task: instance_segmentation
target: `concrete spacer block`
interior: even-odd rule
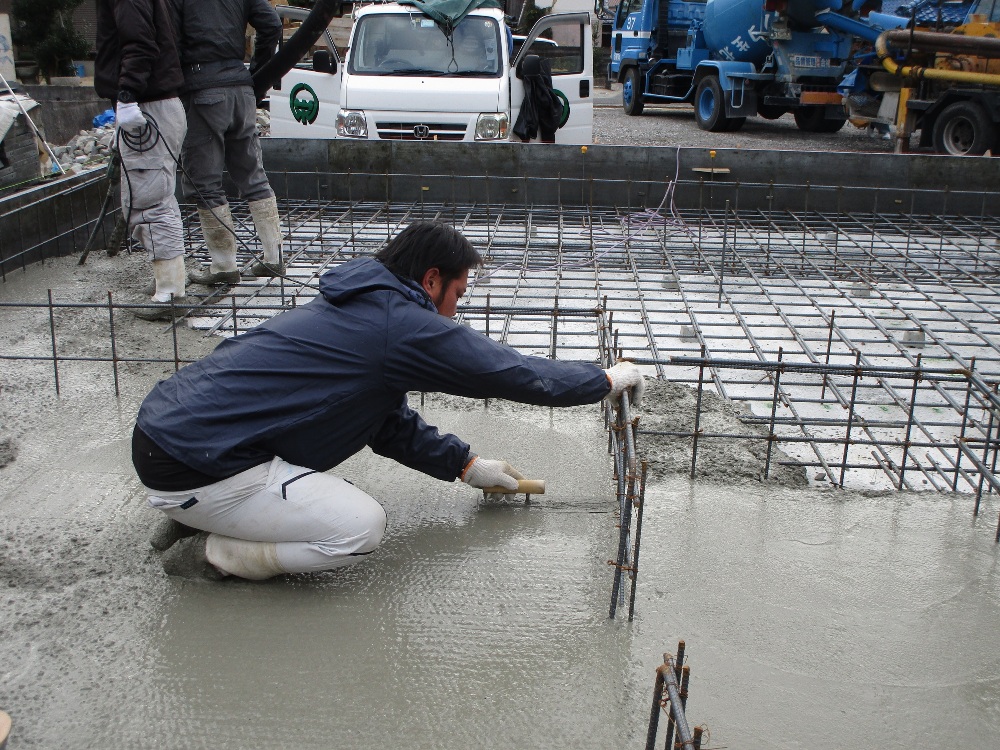
[[[923,329],[904,331],[903,340],[904,344],[912,348],[923,348],[926,344],[926,337]]]

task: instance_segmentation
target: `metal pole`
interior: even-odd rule
[[[774,388],[769,428],[765,464],[765,479],[769,478],[770,467],[772,451],[775,438],[775,421],[777,406],[780,396],[780,379],[782,371],[780,367],[776,369],[774,377]],[[781,363],[783,356],[783,348],[779,346],[778,353],[778,362]]]
[[[55,388],[57,396],[60,395],[60,389],[57,352],[56,336],[54,318],[54,308],[53,303],[52,290],[48,289],[48,310],[51,341],[51,346]]]
[[[652,703],[646,741],[646,750],[654,750],[658,727],[659,716],[662,708],[662,700],[664,685],[664,679],[661,672],[658,668],[655,674],[655,678]],[[663,655],[665,660],[667,655]]]
[[[986,433],[983,451],[982,464],[979,468],[979,481],[977,486],[976,499],[974,510],[974,516],[978,516],[981,502],[984,481],[986,478],[986,463],[996,415],[996,407],[987,400],[986,405],[990,411],[990,415]],[[994,393],[996,393],[998,386],[994,386]]]
[[[726,257],[726,252],[728,240],[729,201],[728,198],[725,202],[721,258],[718,293],[717,307],[721,308],[725,275]]]
[[[903,446],[902,458],[899,471],[899,482],[897,489],[902,489],[904,484],[904,477],[906,466],[906,462],[910,445],[910,439],[914,418],[914,410],[916,406],[916,400],[920,376],[920,372],[921,355],[918,355],[917,362],[917,370],[914,374],[907,422]]]
[[[701,407],[704,385],[704,363],[699,365],[699,373],[696,397],[696,409],[694,427],[692,437],[692,458],[690,474],[690,479],[695,480],[698,443],[700,428]],[[702,360],[704,361],[706,354],[706,349],[702,345]]]
[[[856,354],[855,370],[848,409],[848,414],[844,444],[844,449],[841,467],[839,486],[843,489],[849,450],[851,444],[850,437],[853,422],[858,382],[861,375],[861,368],[860,364],[861,354],[859,349]]]
[[[828,337],[825,358],[825,364],[829,366],[832,346],[832,340],[834,331],[836,311],[831,309]],[[825,394],[828,380],[828,376],[824,373],[823,380],[823,384],[821,392],[821,400],[825,398]]]
[[[962,423],[959,436],[959,441],[964,441],[967,428],[972,388],[972,383],[971,378],[966,378],[966,394],[962,416]],[[963,454],[960,450],[956,455],[955,466],[955,472],[952,487],[952,491],[957,491],[957,486],[960,476],[960,471],[961,459]],[[970,361],[970,371],[975,370],[975,356]]]
[[[635,539],[632,567],[632,581],[629,601],[628,620],[633,621],[638,572],[642,528],[644,505],[644,493],[647,475],[648,465],[646,461],[642,461],[639,495],[637,505],[637,512]]]
[[[107,293],[108,302],[109,324],[109,329],[111,349],[113,374],[116,398],[120,396],[120,390],[118,368],[118,364],[114,320],[114,309],[112,299],[112,293],[109,289]]]

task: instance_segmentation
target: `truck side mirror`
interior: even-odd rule
[[[328,50],[318,50],[314,52],[312,65],[314,72],[336,74],[337,66]]]

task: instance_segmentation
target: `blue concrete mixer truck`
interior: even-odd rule
[[[811,132],[836,133],[848,119],[837,86],[847,72],[857,35],[823,23],[818,16],[853,20],[860,29],[868,24],[857,17],[879,1],[865,0],[710,0],[692,3],[684,0],[621,0],[613,22],[608,80],[622,82],[623,108],[630,115],[641,115],[646,104],[694,103],[696,121],[702,129],[718,132],[739,130],[749,115],[775,119],[791,111],[800,130]]]

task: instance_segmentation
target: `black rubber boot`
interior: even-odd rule
[[[221,581],[231,576],[218,569],[208,562],[205,550],[208,537],[208,533],[203,532],[193,536],[179,541],[164,553],[161,559],[164,572],[168,575],[195,580]]]
[[[284,276],[286,272],[286,267],[284,263],[273,264],[262,262],[254,262],[250,269],[250,273],[256,277],[270,278]]]
[[[180,540],[199,533],[198,529],[186,525],[165,516],[158,519],[149,539],[150,545],[153,549],[162,552],[167,550]]]
[[[186,298],[182,297],[173,301],[173,305],[169,302],[153,302],[144,307],[133,308],[131,311],[135,317],[148,321],[169,321],[181,317],[197,307],[196,303],[192,305]]]
[[[241,275],[238,270],[212,273],[214,272],[209,271],[202,273],[189,272],[188,279],[190,283],[208,286],[221,286],[238,284],[241,280]]]

